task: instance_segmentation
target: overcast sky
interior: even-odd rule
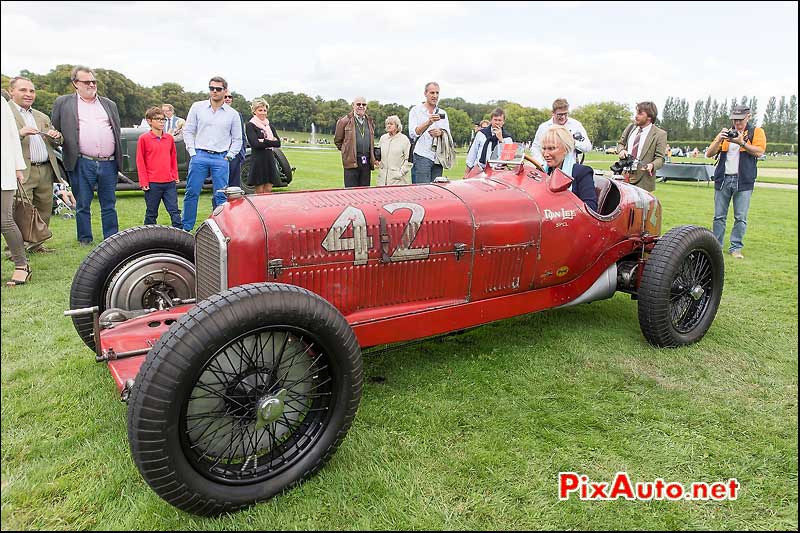
[[[549,107],[556,97],[566,97],[573,108],[588,103],[612,100],[633,106],[637,101],[652,100],[661,108],[667,96],[686,97],[692,107],[696,99],[758,97],[759,115],[764,111],[769,97],[798,93],[798,4],[794,2],[498,2],[221,2],[2,2],[2,73],[13,77],[23,68],[42,75],[64,62],[113,69],[145,87],[174,81],[191,91],[205,91],[209,77],[221,74],[233,89],[248,98],[287,90],[330,99],[360,96],[386,103],[411,105],[421,101],[425,81],[438,80],[443,98],[459,96],[476,104],[503,99],[534,107]]]

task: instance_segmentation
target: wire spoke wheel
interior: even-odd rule
[[[680,226],[670,230],[657,241],[645,264],[639,290],[639,319],[642,332],[651,344],[662,347],[674,347],[690,344],[701,339],[709,329],[719,307],[724,283],[724,263],[720,246],[709,229],[693,226]]]
[[[129,401],[128,433],[133,459],[146,482],[167,502],[192,514],[211,515],[233,511],[270,498],[313,475],[327,463],[345,437],[358,408],[363,378],[361,351],[351,327],[335,307],[317,295],[299,287],[273,283],[253,283],[232,288],[200,301],[165,332],[148,354],[138,373]]]
[[[311,448],[322,428],[326,425],[332,402],[333,378],[329,372],[328,355],[321,350],[308,332],[281,328],[268,328],[236,339],[214,355],[204,366],[187,402],[182,430],[184,451],[199,472],[211,479],[222,482],[258,482],[275,475],[293,463]]]
[[[686,257],[672,286],[670,294],[670,310],[672,326],[680,333],[685,334],[694,329],[702,318],[711,301],[713,285],[713,271],[710,257],[703,250],[695,250]]]

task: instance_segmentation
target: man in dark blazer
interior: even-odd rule
[[[25,194],[32,202],[45,224],[49,225],[53,204],[53,183],[64,183],[58,166],[55,147],[60,146],[63,140],[62,135],[54,129],[48,116],[32,107],[36,98],[36,92],[33,82],[28,78],[17,76],[9,80],[9,90],[12,101],[10,106],[19,132],[24,160],[27,168],[23,172],[22,188]],[[28,252],[48,253],[54,251],[40,243],[29,243]],[[70,206],[74,205],[74,198],[67,188],[60,188],[61,199]]]
[[[116,104],[112,100],[97,95],[97,82],[93,70],[84,66],[75,66],[71,74],[71,81],[76,90],[75,94],[60,96],[55,100],[53,108],[53,126],[63,134],[63,163],[77,201],[76,218],[77,239],[81,245],[91,245],[93,241],[91,222],[91,204],[96,188],[101,210],[103,237],[106,238],[118,232],[118,219],[115,207],[117,176],[122,164],[122,152],[120,132],[120,118]]]
[[[664,157],[666,153],[667,132],[653,124],[657,117],[657,106],[652,102],[639,102],[636,107],[635,122],[627,126],[623,132],[617,147],[619,159],[624,159],[629,154],[639,161],[630,176],[630,183],[651,192],[655,190],[655,172],[664,165]]]

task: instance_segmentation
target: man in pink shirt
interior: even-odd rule
[[[157,223],[158,210],[162,200],[171,220],[172,226],[182,229],[181,211],[178,206],[177,193],[177,183],[179,179],[177,165],[177,153],[173,137],[164,131],[165,117],[161,107],[151,107],[146,112],[145,118],[152,130],[139,137],[137,147],[137,170],[141,189],[145,191],[146,212],[144,220],[145,225]]]
[[[101,210],[103,237],[107,238],[119,231],[115,206],[117,177],[122,161],[122,151],[120,137],[120,119],[116,104],[109,99],[97,95],[97,82],[93,70],[84,66],[75,66],[71,73],[71,81],[76,90],[76,94],[60,96],[54,101],[52,121],[54,128],[63,134],[63,163],[77,202],[76,217],[77,238],[81,245],[91,245],[93,241],[91,222],[91,205],[96,187]]]

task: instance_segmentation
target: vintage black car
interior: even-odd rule
[[[136,164],[136,159],[138,140],[141,135],[147,132],[148,128],[135,127],[121,129],[123,159],[122,170],[119,172],[117,190],[139,190],[139,179]],[[188,173],[189,157],[182,136],[177,136],[176,143],[179,175],[181,179],[178,188],[185,188],[185,180]],[[274,152],[279,174],[281,178],[281,185],[275,187],[286,187],[291,182],[294,169],[289,163],[285,155],[279,148],[274,148]],[[246,159],[242,165],[241,186],[248,195],[255,192],[254,188],[247,184],[250,167],[250,148],[246,147]],[[211,188],[210,176],[203,188]],[[61,153],[59,149],[56,156],[61,162]],[[62,173],[65,179],[69,178],[61,167]]]

